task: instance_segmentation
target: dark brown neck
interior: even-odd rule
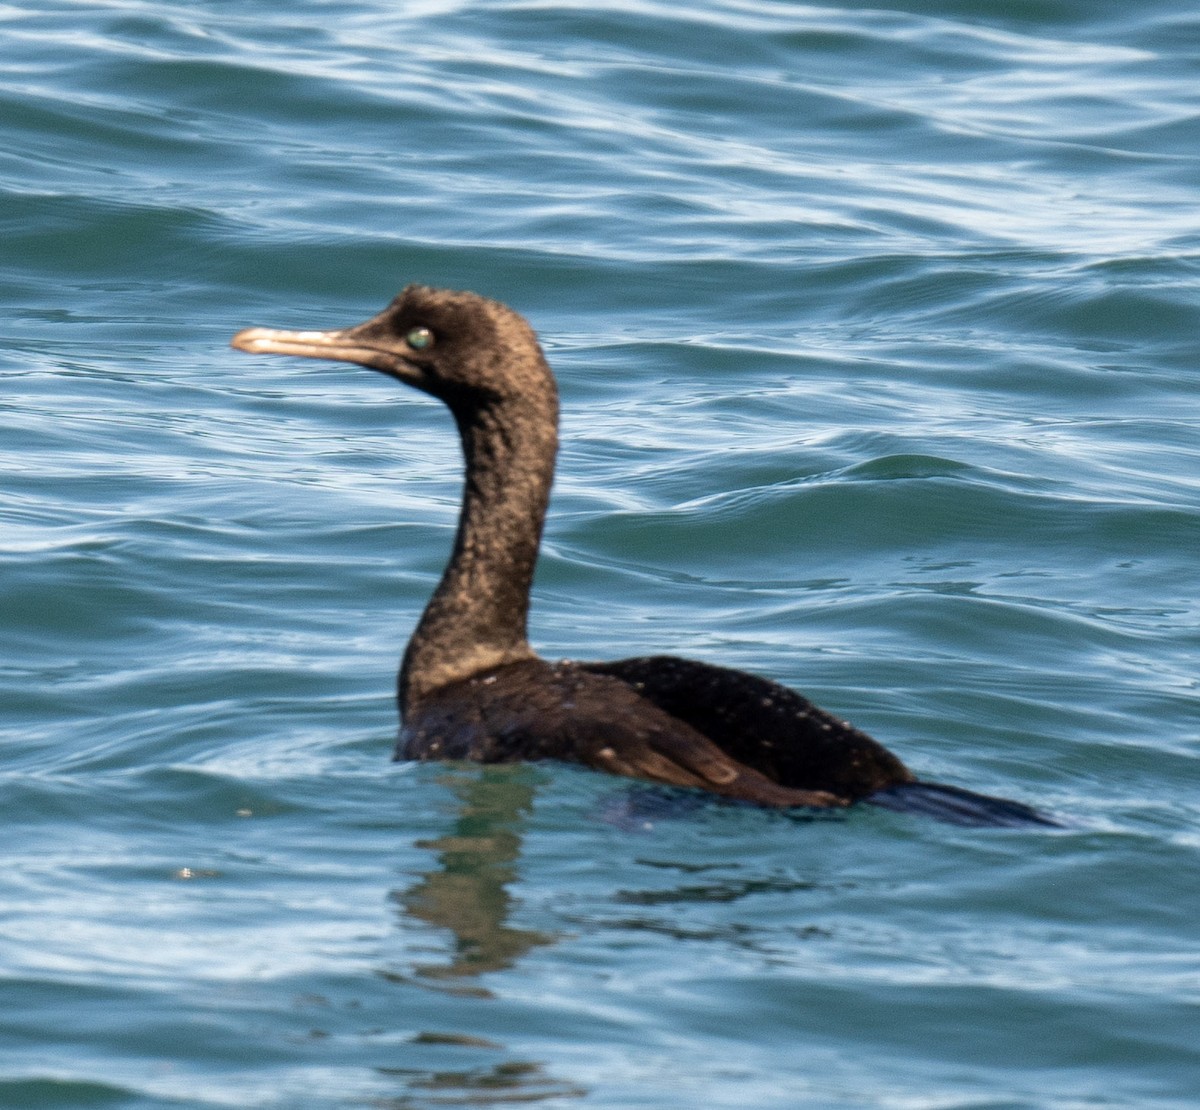
[[[438,688],[491,667],[534,656],[526,635],[530,591],[552,482],[557,442],[557,399],[552,380],[538,396],[503,400],[455,412],[462,442],[466,471],[462,508],[451,559],[406,649],[398,685],[401,713]]]

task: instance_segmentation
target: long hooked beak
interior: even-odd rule
[[[345,361],[360,362],[381,352],[365,345],[354,335],[355,329],[340,329],[327,331],[291,330],[260,327],[251,327],[238,332],[230,342],[234,348],[251,353],[271,353]]]
[[[419,384],[423,372],[395,349],[388,335],[380,325],[381,316],[354,327],[324,331],[279,329],[259,327],[244,329],[232,337],[231,344],[234,348],[251,353],[268,353],[351,362],[389,374],[411,384]]]

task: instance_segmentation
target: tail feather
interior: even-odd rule
[[[899,812],[925,815],[949,824],[972,827],[996,827],[1019,828],[1039,827],[1062,828],[1060,822],[1032,807],[1011,800],[980,794],[953,786],[918,781],[893,785],[878,791],[862,799],[864,803]]]

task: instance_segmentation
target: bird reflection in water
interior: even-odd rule
[[[515,928],[506,924],[514,903],[508,887],[516,879],[522,828],[532,804],[538,774],[527,768],[508,766],[447,773],[441,780],[459,800],[453,829],[435,840],[422,842],[418,846],[437,852],[438,866],[405,891],[392,895],[405,914],[428,924],[449,930],[454,939],[453,955],[447,964],[419,964],[414,970],[425,979],[461,979],[511,967],[531,948],[555,943],[555,934]]]
[[[555,934],[514,928],[507,923],[515,901],[508,888],[516,880],[523,829],[540,776],[528,767],[503,767],[449,771],[439,779],[455,798],[454,826],[445,835],[418,845],[436,853],[437,865],[407,889],[392,895],[403,916],[449,931],[454,943],[447,962],[419,964],[413,968],[417,978],[463,998],[492,999],[492,992],[470,981],[475,977],[513,967],[528,950],[556,942]],[[428,1106],[491,1106],[585,1097],[587,1089],[548,1074],[543,1063],[509,1058],[468,1067],[382,1067],[379,1073],[403,1080],[406,1094],[377,1104],[397,1110]],[[411,1039],[413,1052],[473,1056],[505,1051],[506,1046],[473,1034],[424,1031]]]

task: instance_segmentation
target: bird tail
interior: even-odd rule
[[[924,815],[949,824],[972,827],[1041,828],[1063,828],[1060,822],[1032,807],[1015,801],[977,793],[949,785],[917,781],[898,784],[880,790],[862,799],[864,803],[899,812]]]

